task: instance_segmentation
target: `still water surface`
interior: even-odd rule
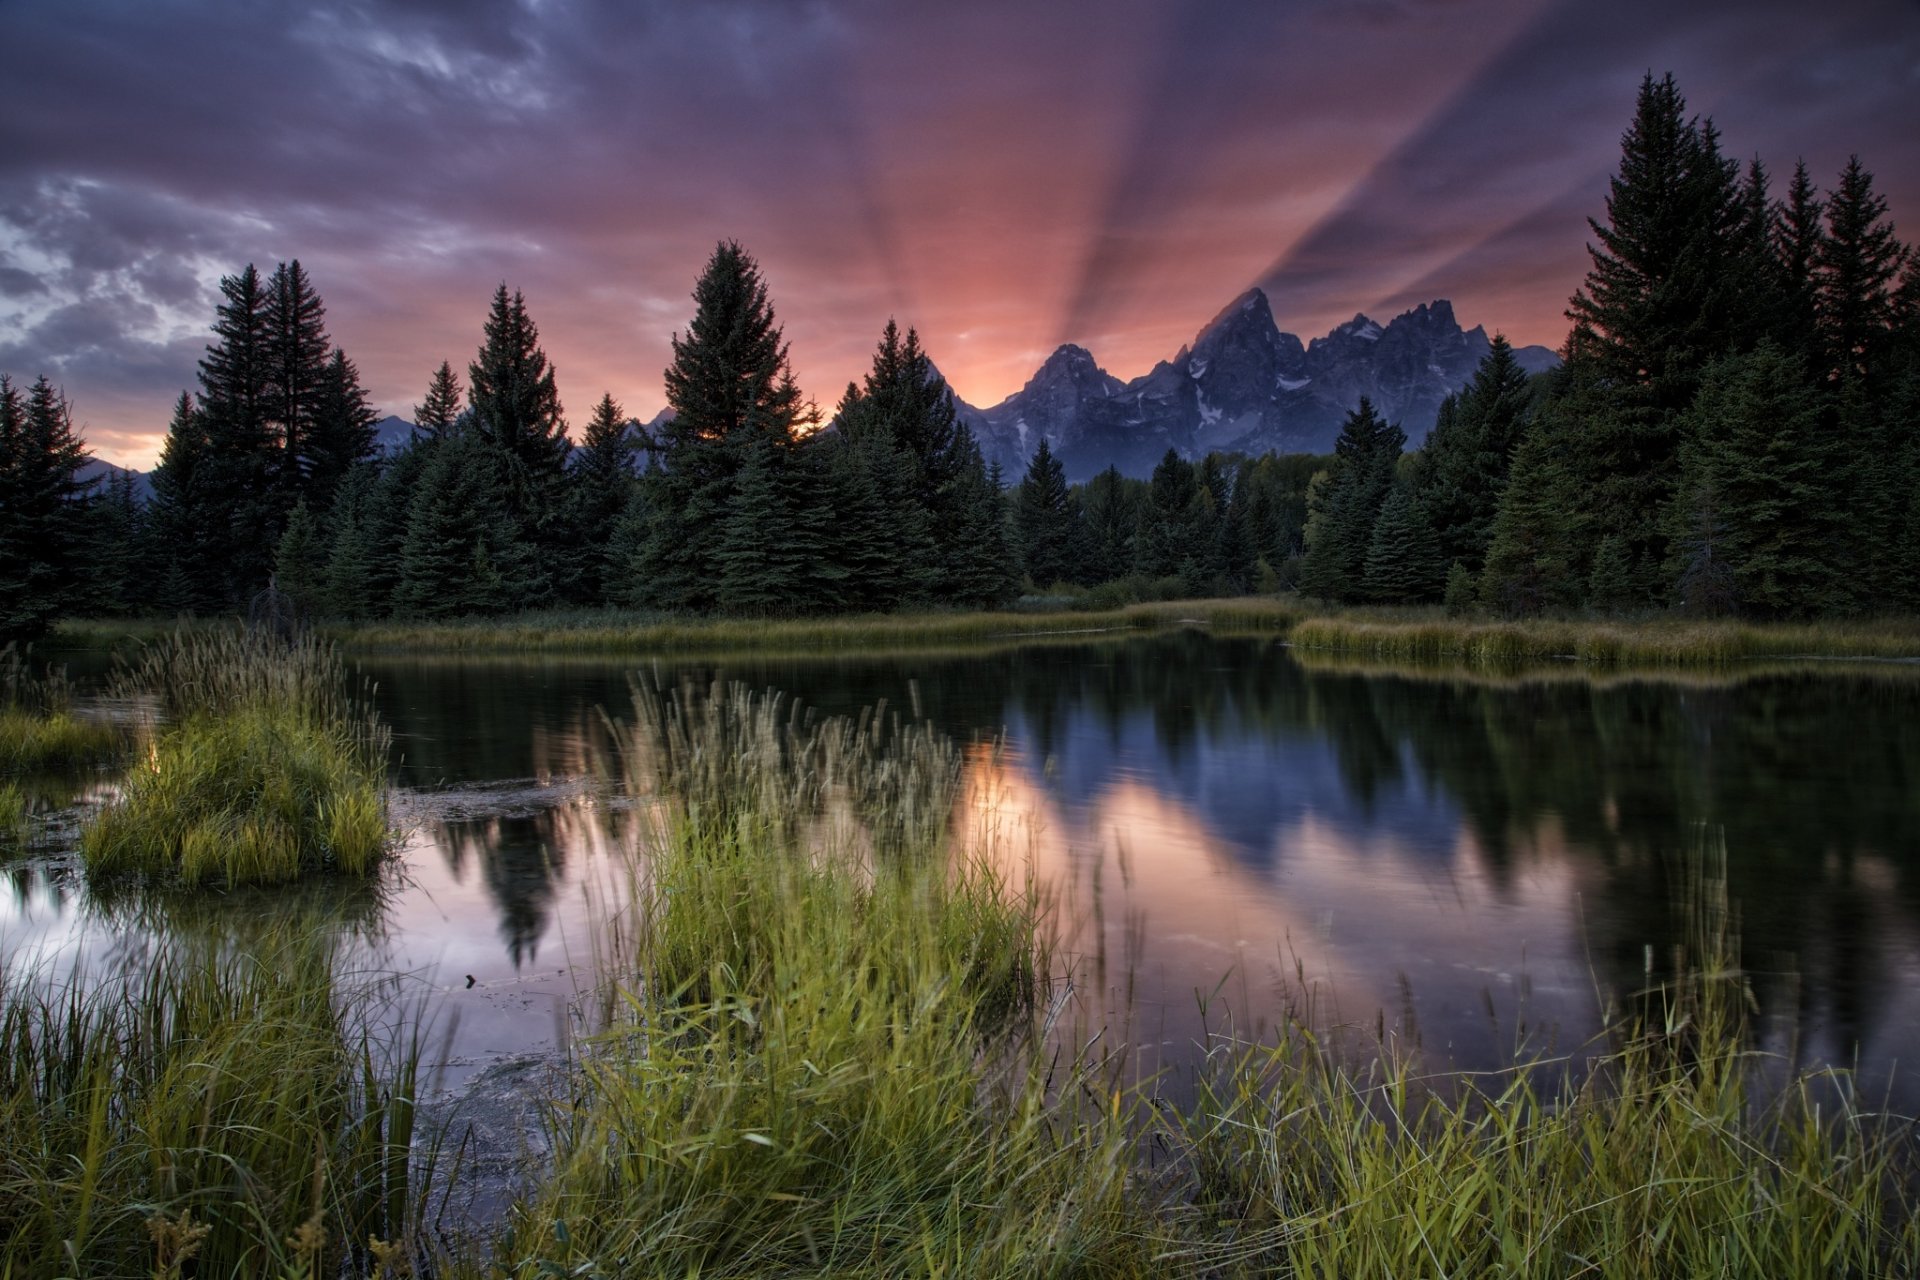
[[[1892,668],[1761,671],[1732,678],[1581,678],[1571,673],[1498,681],[1337,669],[1300,661],[1279,643],[1183,633],[1122,641],[1020,647],[983,655],[678,663],[644,667],[646,680],[730,678],[783,691],[830,715],[884,702],[971,744],[959,828],[1023,876],[1030,868],[1057,896],[1064,943],[1054,968],[1075,985],[1083,1023],[1104,1023],[1142,1072],[1177,1078],[1210,1028],[1250,1030],[1294,1016],[1365,1039],[1384,1033],[1457,1067],[1500,1066],[1516,1052],[1573,1048],[1595,1033],[1606,1003],[1664,966],[1683,929],[1677,899],[1702,846],[1725,842],[1727,883],[1767,1045],[1806,1063],[1858,1064],[1869,1086],[1913,1098],[1902,1064],[1920,1048],[1920,674]],[[401,973],[431,1016],[450,1084],[505,1059],[556,1053],[610,913],[619,911],[643,814],[591,781],[603,714],[626,715],[633,661],[438,659],[362,661],[395,734],[396,811],[407,828],[404,883],[367,912],[385,921],[362,960]],[[137,953],[138,933],[90,909],[56,831],[0,891],[0,949],[114,965]],[[241,894],[210,909],[254,911],[261,900]]]

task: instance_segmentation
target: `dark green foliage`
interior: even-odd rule
[[[214,325],[215,341],[200,364],[201,393],[198,410],[207,445],[197,468],[204,492],[205,548],[212,563],[194,566],[190,573],[212,587],[215,607],[237,607],[265,585],[285,509],[287,471],[281,434],[272,419],[273,340],[269,320],[269,296],[253,266],[220,281],[223,298]]]
[[[1898,241],[1888,220],[1886,198],[1874,191],[1872,176],[1854,155],[1826,203],[1827,232],[1818,247],[1816,308],[1826,359],[1825,378],[1833,385],[1850,378],[1868,378],[1879,372],[1887,356],[1897,311],[1897,284],[1909,251]]]
[[[756,263],[736,242],[717,246],[694,290],[695,314],[686,333],[673,336],[674,361],[664,376],[672,418],[660,427],[653,445],[654,464],[644,479],[648,532],[633,570],[638,598],[659,607],[705,610],[718,604],[719,548],[731,512],[733,487],[753,443],[763,440],[777,453],[792,447],[798,426],[813,418],[791,376],[785,344]]]
[[[526,540],[508,501],[517,460],[494,441],[478,434],[459,433],[416,447],[425,454],[400,549],[400,573],[392,601],[396,613],[427,618],[494,613],[538,604],[547,597],[547,585],[536,549]]]
[[[1837,574],[1843,561],[1846,496],[1837,486],[1846,461],[1836,450],[1831,411],[1812,387],[1805,361],[1766,343],[1750,355],[1728,359],[1710,371],[1692,414],[1674,525],[1683,550],[1678,576],[1694,575],[1682,593],[1698,609],[1720,613],[1733,601],[1762,616],[1783,617],[1829,610],[1843,601]],[[1703,564],[1724,565],[1726,574],[1713,576],[1710,601],[1701,598]]]
[[[326,562],[326,547],[319,526],[302,499],[293,507],[276,549],[274,579],[275,587],[292,599],[303,616],[320,612],[323,600]]]
[[[791,462],[765,436],[751,443],[735,480],[729,512],[721,525],[714,557],[718,575],[716,596],[719,607],[730,613],[763,616],[801,612],[812,602],[819,549],[804,494],[799,494],[790,469],[805,465]]]
[[[90,456],[72,429],[70,405],[43,375],[24,398],[5,375],[0,375],[0,640],[30,639],[42,633],[53,618],[72,609],[81,597],[91,483],[80,481],[77,472]]]
[[[1797,163],[1786,199],[1775,212],[1773,256],[1777,264],[1781,289],[1773,332],[1783,347],[1805,342],[1818,325],[1818,265],[1825,251],[1823,220],[1825,208],[1803,162]]]
[[[573,454],[569,476],[571,553],[567,567],[569,583],[561,592],[563,598],[594,605],[612,602],[610,591],[619,565],[614,548],[616,527],[628,507],[637,483],[634,471],[634,442],[622,409],[607,392],[595,407],[580,446]]]
[[[1013,525],[1020,560],[1026,577],[1038,587],[1073,581],[1077,575],[1080,540],[1080,518],[1066,484],[1063,466],[1043,437],[1013,498]]]
[[[1086,577],[1091,582],[1098,583],[1120,578],[1133,571],[1137,536],[1140,530],[1145,504],[1141,485],[1122,476],[1117,467],[1111,465],[1084,485],[1079,496],[1086,532]]]
[[[89,614],[126,615],[141,611],[150,602],[153,586],[149,562],[150,537],[147,510],[138,502],[132,473],[123,471],[112,473],[94,501],[89,504],[86,523],[84,554],[88,567],[84,595],[76,607]]]
[[[1589,607],[1606,611],[1617,611],[1631,608],[1635,603],[1633,585],[1625,541],[1615,533],[1602,536],[1597,546],[1587,583],[1586,597]]]
[[[1365,562],[1362,586],[1365,597],[1383,603],[1404,603],[1431,600],[1443,590],[1442,571],[1434,531],[1409,490],[1396,486],[1386,499],[1375,522]]]
[[[1448,617],[1458,618],[1466,616],[1474,610],[1478,597],[1477,585],[1471,572],[1462,564],[1456,561],[1449,567],[1443,593],[1443,606]]]
[[[329,517],[330,531],[321,573],[318,612],[350,619],[363,619],[385,614],[395,565],[384,557],[398,549],[384,546],[376,509],[382,477],[379,466],[364,462],[350,470],[337,491]]]
[[[1394,485],[1396,469],[1405,441],[1405,433],[1379,416],[1365,396],[1348,416],[1336,444],[1335,458],[1323,485],[1309,497],[1311,537],[1301,566],[1300,590],[1323,598],[1349,601],[1364,598],[1363,575],[1376,521]]]
[[[561,473],[569,448],[554,372],[538,342],[538,331],[518,290],[509,296],[504,282],[497,289],[483,331],[483,343],[468,372],[475,431],[514,462],[516,510],[526,511],[530,492]]]
[[[1005,496],[994,473],[985,466],[971,434],[963,426],[959,433],[960,464],[947,492],[956,521],[951,537],[967,554],[951,559],[942,602],[961,607],[992,608],[1007,604],[1018,594],[1019,574],[1017,558],[1009,534]]]
[[[330,506],[340,482],[355,464],[367,459],[374,451],[374,425],[377,419],[360,384],[358,370],[341,349],[336,348],[321,371],[313,399],[313,414],[298,461],[302,477],[304,494],[319,511]]]
[[[1525,430],[1530,401],[1530,378],[1519,366],[1504,335],[1497,334],[1473,380],[1461,394],[1443,403],[1437,423],[1423,448],[1417,498],[1436,537],[1436,547],[1442,563],[1460,562],[1474,572],[1484,563],[1494,521],[1519,439]]]
[[[1518,447],[1490,539],[1485,568],[1480,577],[1480,597],[1490,608],[1507,615],[1530,614],[1548,607],[1575,603],[1585,583],[1581,565],[1573,558],[1586,507],[1578,502],[1567,460],[1579,419],[1568,411],[1550,409],[1535,417]]]
[[[221,598],[218,547],[213,533],[225,524],[216,504],[205,421],[188,393],[183,391],[176,403],[157,467],[152,474],[153,495],[149,525],[154,546],[165,549],[152,601],[164,611],[192,613],[216,608]]]
[[[431,438],[441,435],[453,426],[461,411],[463,396],[458,379],[448,363],[444,361],[431,377],[425,400],[413,410],[416,429]]]
[[[325,328],[324,306],[298,259],[279,264],[267,285],[265,315],[265,418],[279,443],[282,481],[289,503],[297,496],[316,495],[312,483],[314,431],[322,412],[323,383],[327,376],[330,344]],[[325,480],[325,492],[329,494],[339,475],[335,472]]]

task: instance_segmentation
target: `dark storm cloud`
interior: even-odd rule
[[[762,259],[806,385],[827,400],[861,365],[888,313],[919,327],[963,394],[987,402],[1016,387],[1060,337],[1089,341],[1116,372],[1133,373],[1170,351],[1251,278],[1269,283],[1282,321],[1307,331],[1362,309],[1454,295],[1463,317],[1546,341],[1584,265],[1583,243],[1643,71],[1675,69],[1695,108],[1717,115],[1736,154],[1764,151],[1780,175],[1805,153],[1823,182],[1859,149],[1912,229],[1920,224],[1918,7],[1886,0],[1657,7],[1647,0],[1599,6],[1531,0],[1141,0],[945,3],[922,0],[335,0],[297,8],[221,0],[41,2],[0,8],[10,68],[0,83],[0,369],[62,380],[97,440],[159,432],[178,389],[192,385],[222,273],[299,256],[326,297],[329,323],[383,407],[405,412],[442,358],[464,367],[495,282],[524,288],[575,409],[609,388],[636,413],[656,409],[669,332],[685,324],[690,283],[716,239],[738,237]]]

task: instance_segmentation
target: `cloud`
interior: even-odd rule
[[[917,327],[962,395],[985,404],[1017,388],[1059,339],[1080,340],[1123,375],[1170,353],[1249,280],[1268,282],[1283,323],[1310,333],[1359,310],[1452,295],[1463,318],[1547,342],[1585,263],[1581,244],[1642,72],[1673,67],[1697,108],[1716,113],[1735,152],[1763,151],[1781,172],[1801,153],[1827,178],[1857,149],[1882,176],[1897,218],[1920,223],[1919,17],[1909,0],[1607,5],[1505,0],[989,0],[963,5],[918,0],[321,0],[298,13],[231,0],[132,6],[112,0],[18,0],[8,7],[10,74],[0,82],[0,369],[60,377],[96,435],[150,461],[177,390],[192,385],[222,273],[299,257],[325,297],[332,334],[354,356],[378,404],[405,413],[442,359],[465,366],[496,282],[523,288],[576,411],[607,389],[637,414],[657,409],[670,332],[686,323],[691,283],[718,238],[740,238],[762,261],[804,385],[826,401],[861,370],[888,314]]]

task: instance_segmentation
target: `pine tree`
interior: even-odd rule
[[[309,616],[323,611],[326,546],[318,523],[312,515],[305,501],[301,499],[292,509],[276,548],[274,582],[278,590],[291,599],[302,614]]]
[[[1776,212],[1773,233],[1773,256],[1778,265],[1782,286],[1776,335],[1780,345],[1788,349],[1807,342],[1818,329],[1818,266],[1825,252],[1824,203],[1820,199],[1803,160],[1797,163],[1786,200]]]
[[[1136,534],[1140,526],[1141,508],[1134,486],[1115,466],[1111,465],[1084,485],[1081,504],[1086,527],[1088,552],[1085,576],[1092,582],[1105,582],[1126,576],[1134,567]]]
[[[103,491],[89,506],[89,518],[85,538],[85,559],[89,567],[85,607],[101,614],[125,616],[141,612],[150,601],[152,585],[148,571],[146,515],[136,495],[133,473],[116,469],[110,474]]]
[[[952,537],[969,552],[950,572],[943,589],[945,599],[960,607],[993,608],[1007,604],[1019,594],[1018,562],[1009,536],[1005,497],[995,474],[986,467],[970,432],[962,426],[957,444],[958,464],[956,475],[948,483],[949,498],[958,520]]]
[[[1382,603],[1404,603],[1431,600],[1442,590],[1442,562],[1437,556],[1435,535],[1424,513],[1407,488],[1395,486],[1388,495],[1375,522],[1365,561],[1362,586],[1365,597]]]
[[[350,470],[337,490],[329,516],[330,527],[320,579],[320,595],[317,612],[355,620],[383,615],[389,603],[380,585],[391,578],[395,567],[383,557],[374,512],[382,472],[375,462],[362,462]]]
[[[1584,544],[1583,504],[1568,459],[1578,445],[1577,415],[1561,412],[1536,414],[1517,449],[1491,533],[1484,571],[1478,576],[1481,599],[1494,610],[1510,616],[1536,613],[1547,607],[1572,605],[1581,596],[1585,578],[1582,562],[1576,559],[1576,546]]]
[[[1039,588],[1070,581],[1076,572],[1077,514],[1071,502],[1063,466],[1043,437],[1015,494],[1013,505],[1013,520],[1019,556],[1027,577]]]
[[[1324,486],[1310,497],[1312,535],[1301,565],[1301,590],[1326,599],[1357,600],[1364,596],[1363,577],[1374,526],[1393,486],[1398,461],[1406,440],[1403,430],[1380,417],[1369,399],[1363,396],[1357,408],[1349,414],[1336,441],[1335,458]]]
[[[1827,232],[1818,249],[1816,304],[1821,336],[1826,353],[1828,381],[1836,384],[1847,378],[1866,378],[1879,369],[1887,354],[1897,314],[1897,284],[1908,253],[1886,218],[1887,200],[1873,189],[1873,177],[1853,156],[1826,204]]]
[[[41,634],[53,619],[74,606],[80,595],[91,483],[77,474],[90,457],[72,427],[70,405],[43,375],[23,399],[5,375],[0,375],[0,640],[31,639]]]
[[[736,242],[718,244],[694,289],[695,313],[686,333],[673,336],[674,361],[665,374],[666,396],[674,416],[660,427],[644,488],[649,531],[635,568],[644,601],[667,608],[707,610],[717,604],[720,573],[717,556],[731,507],[735,481],[754,443],[765,440],[771,452],[762,465],[776,471],[795,442],[797,427],[814,419],[791,376],[786,347],[756,263]]]
[[[1474,572],[1483,564],[1501,494],[1505,487],[1514,451],[1525,428],[1531,398],[1530,379],[1518,363],[1504,335],[1496,334],[1470,385],[1445,403],[1423,450],[1424,463],[1416,496],[1437,538],[1438,553],[1443,563],[1458,561]]]
[[[425,400],[414,409],[415,428],[428,437],[438,437],[452,428],[461,411],[463,396],[458,379],[448,363],[444,361],[431,377]]]
[[[299,495],[311,495],[309,463],[310,434],[318,414],[331,343],[325,330],[324,307],[298,259],[279,264],[266,287],[264,326],[265,386],[265,418],[280,448],[281,480],[289,504]]]
[[[375,450],[375,425],[377,419],[360,384],[358,370],[341,349],[335,348],[320,374],[312,396],[313,410],[300,455],[305,494],[318,511],[329,508],[340,483],[352,466],[370,458]]]
[[[1586,588],[1586,597],[1589,607],[1603,611],[1615,612],[1631,608],[1634,602],[1633,584],[1625,541],[1618,534],[1609,534],[1602,537],[1597,545]]]
[[[538,550],[526,540],[507,502],[516,460],[492,440],[477,434],[450,436],[425,447],[427,454],[409,509],[394,600],[395,611],[411,616],[438,617],[491,614],[540,603],[547,597],[547,586]]]
[[[1764,616],[1804,615],[1842,604],[1841,585],[1835,578],[1842,564],[1847,493],[1835,483],[1844,480],[1844,459],[1836,455],[1830,414],[1813,389],[1805,363],[1769,343],[1747,356],[1730,358],[1710,372],[1695,407],[1673,522],[1677,541],[1685,546],[1675,577],[1685,576],[1707,545],[1701,531],[1711,528],[1711,560],[1724,567],[1733,600]]]
[[[560,477],[569,449],[555,375],[538,343],[538,330],[527,311],[523,295],[516,290],[510,297],[503,282],[497,289],[484,330],[484,342],[469,369],[469,395],[478,434],[504,452],[528,480],[517,486],[518,509],[524,513],[528,484],[537,485]]]
[[[269,296],[251,263],[239,275],[223,278],[220,285],[224,300],[217,310],[212,344],[200,364],[201,393],[198,409],[204,424],[206,450],[197,467],[205,499],[202,509],[209,522],[203,547],[211,562],[189,570],[195,580],[218,582],[219,604],[236,608],[265,584],[283,519],[286,469],[282,438],[271,418],[272,343],[269,322]]]
[[[222,542],[218,535],[226,524],[217,506],[206,421],[188,392],[183,391],[176,403],[158,464],[152,475],[153,495],[149,531],[160,573],[153,591],[154,602],[167,611],[191,613],[209,611],[224,603],[225,593],[221,560]]]
[[[729,613],[764,616],[799,612],[806,606],[810,584],[810,561],[793,537],[795,521],[789,493],[781,473],[782,461],[770,440],[761,437],[748,446],[742,468],[736,477],[730,509],[722,524],[714,558],[717,570],[716,603]]]
[[[572,563],[567,567],[568,585],[559,589],[560,597],[594,605],[609,603],[610,581],[614,574],[613,546],[615,529],[627,508],[635,484],[633,439],[622,408],[605,392],[588,422],[581,445],[574,451],[569,476],[570,513],[569,517]]]

